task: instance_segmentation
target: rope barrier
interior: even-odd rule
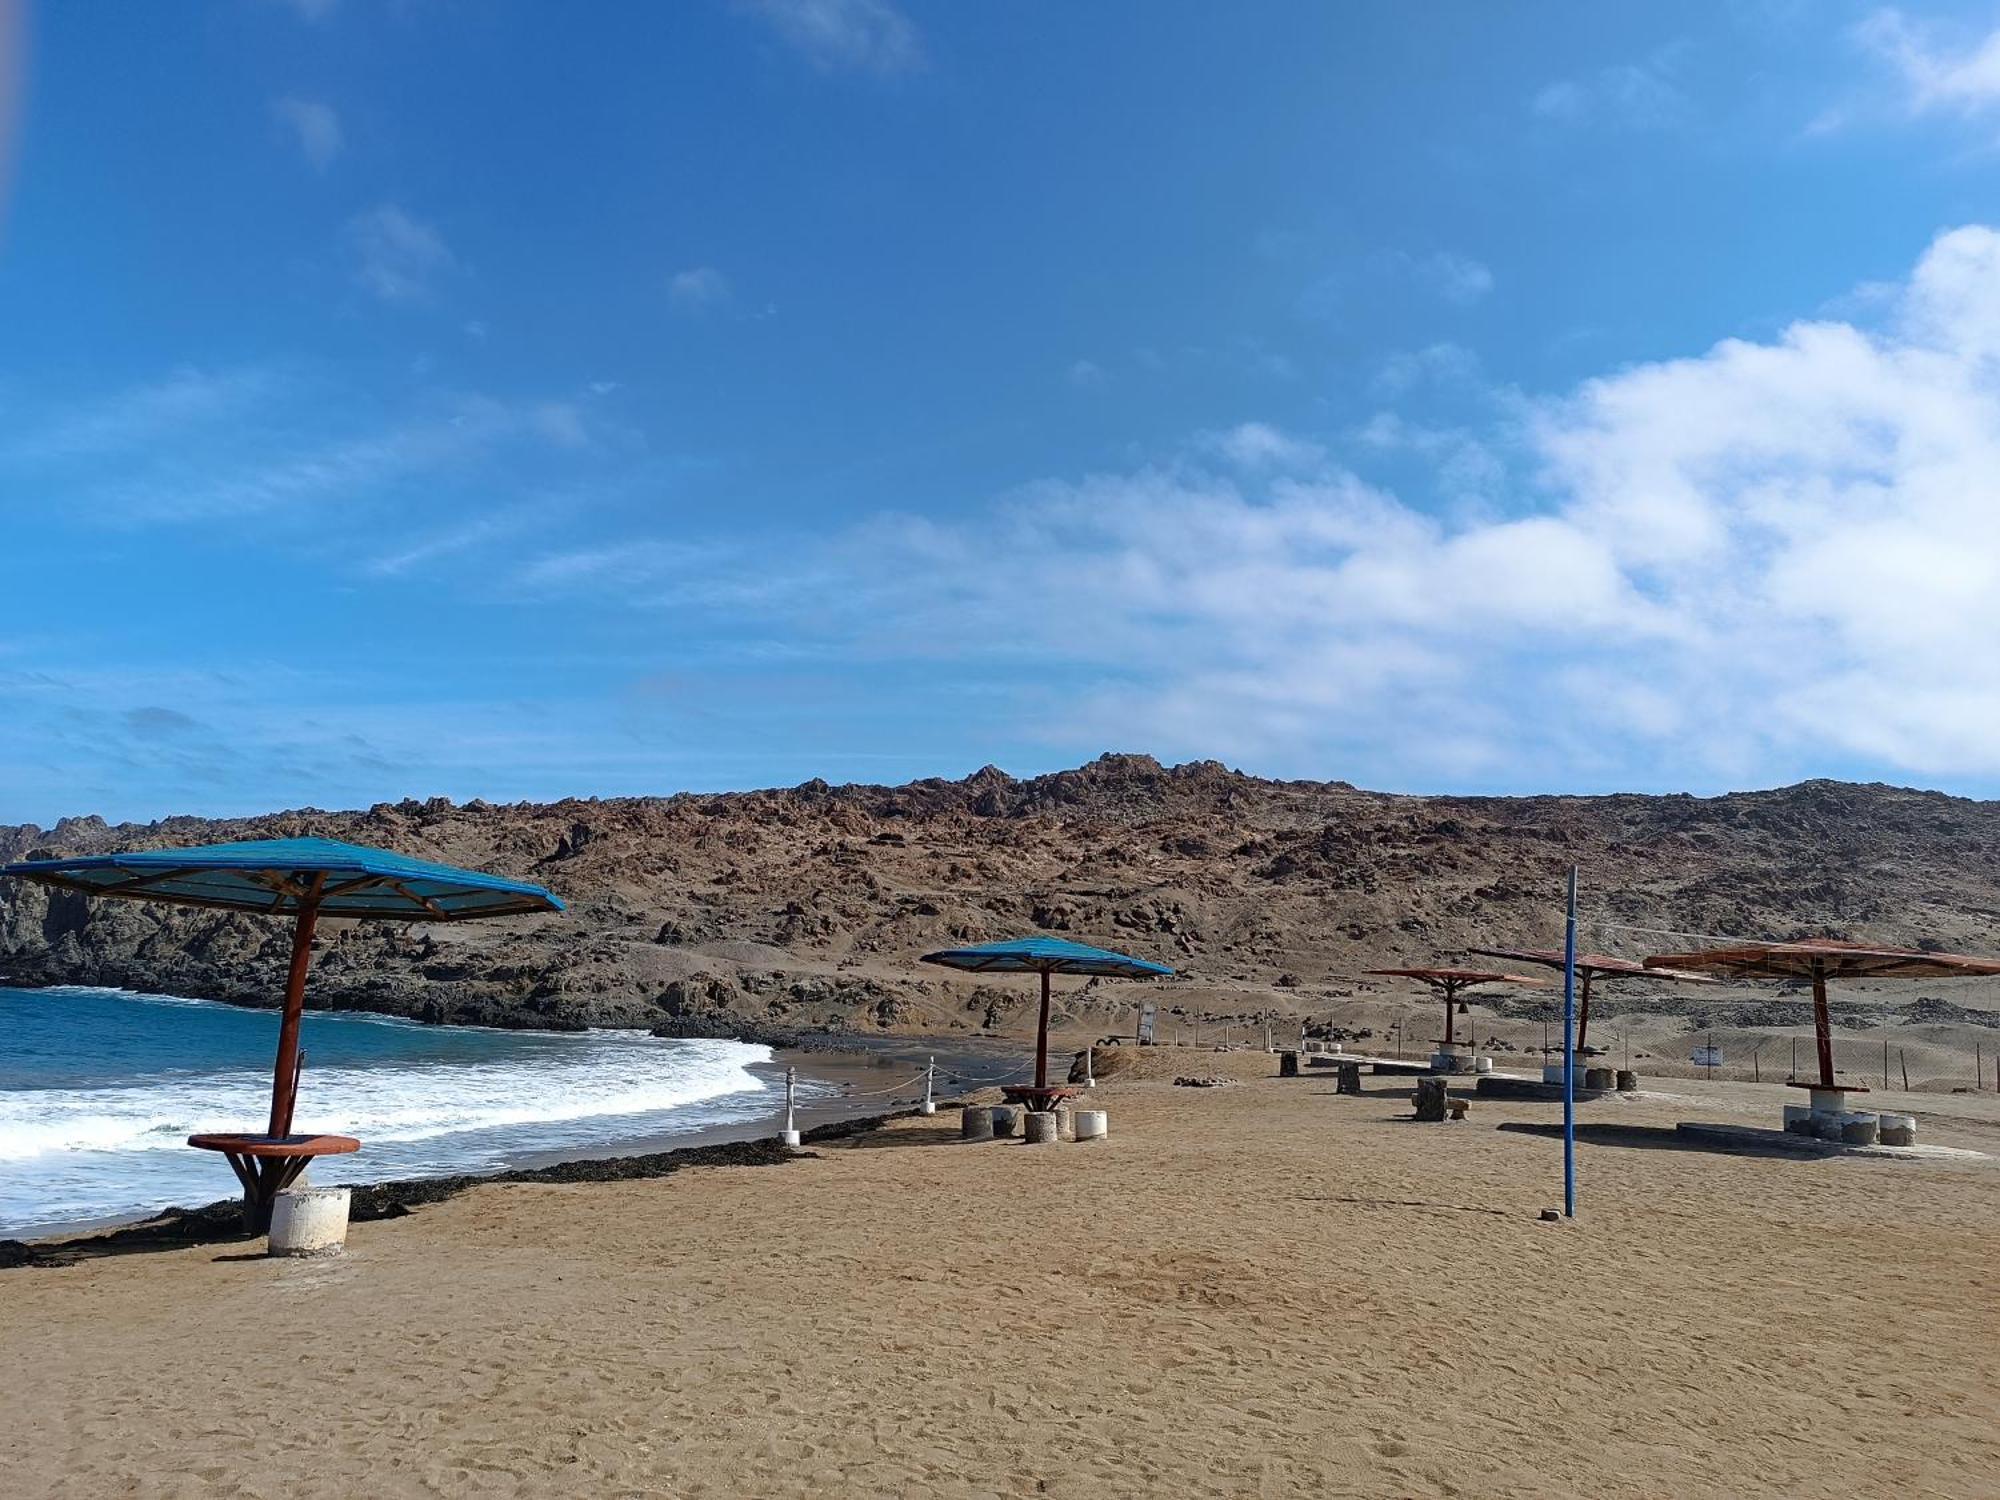
[[[1023,1064],[1011,1070],[993,1075],[981,1077],[971,1077],[959,1075],[949,1081],[961,1084],[980,1084],[1011,1081],[1031,1071],[1031,1065]]]
[[[925,1072],[920,1071],[907,1079],[895,1082],[883,1088],[867,1090],[855,1090],[850,1087],[843,1093],[842,1098],[861,1098],[876,1097],[913,1087],[925,1078]]]

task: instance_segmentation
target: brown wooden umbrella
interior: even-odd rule
[[[1791,942],[1766,942],[1647,957],[1648,969],[1695,970],[1746,978],[1803,979],[1811,981],[1819,1081],[1787,1080],[1794,1086],[1830,1090],[1866,1091],[1863,1085],[1841,1085],[1836,1082],[1826,987],[1830,979],[1875,978],[1957,978],[2000,975],[2000,960],[1911,949],[1883,947],[1831,939],[1814,939]]]
[[[1648,969],[1643,963],[1598,953],[1581,953],[1576,956],[1575,968],[1579,983],[1579,1004],[1575,1051],[1585,1053],[1593,983],[1597,978],[1611,980],[1638,977],[1711,985],[1718,983],[1716,979],[1696,973],[1679,973],[1664,969]],[[1476,946],[1469,952],[1561,970],[1567,965],[1563,949],[1520,949]]]
[[[1389,968],[1364,971],[1371,975],[1412,978],[1428,985],[1443,999],[1445,1012],[1445,1033],[1442,1040],[1447,1045],[1455,1044],[1454,1025],[1455,1003],[1462,991],[1476,986],[1495,983],[1509,983],[1527,987],[1548,988],[1549,982],[1538,978],[1495,971],[1444,967],[1440,968]]]

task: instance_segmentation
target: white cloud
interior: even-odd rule
[[[1926,251],[1878,325],[1801,321],[1769,341],[1726,340],[1701,355],[1633,366],[1517,411],[1481,436],[1499,492],[1460,516],[1433,516],[1323,461],[1307,440],[1255,422],[1204,438],[1166,465],[1037,486],[963,521],[894,515],[798,549],[790,568],[706,558],[681,581],[712,608],[743,611],[820,650],[869,658],[971,661],[999,682],[1014,669],[1090,707],[1045,721],[1065,750],[1110,740],[1301,767],[1338,765],[1396,785],[1468,777],[1547,783],[1716,784],[1863,764],[1905,775],[2000,775],[2000,393],[2000,232],[1977,226],[1943,235]],[[1410,447],[1467,440],[1402,424],[1377,436]],[[599,588],[626,549],[565,565]],[[646,598],[673,586],[671,557],[647,566]],[[993,568],[994,557],[1035,558],[1034,568]]]
[[[455,268],[458,261],[435,228],[413,217],[397,205],[386,203],[351,219],[346,228],[347,243],[354,260],[356,281],[378,298],[388,303],[413,304],[431,300],[437,280]]]
[[[917,70],[924,66],[924,51],[916,28],[905,15],[887,0],[739,0],[739,8],[759,18],[782,40],[824,71],[853,70],[887,75]]]
[[[669,296],[674,309],[686,313],[700,313],[729,300],[731,290],[728,279],[712,266],[700,266],[680,271],[673,275],[669,284]]]
[[[1530,111],[1539,118],[1564,125],[1609,124],[1638,129],[1664,128],[1684,123],[1691,115],[1691,103],[1675,79],[1686,47],[1673,43],[1642,63],[1613,64],[1582,77],[1552,81],[1530,99]]]
[[[1073,386],[1086,389],[1101,387],[1107,379],[1106,372],[1096,363],[1087,359],[1078,359],[1069,366],[1066,377]]]
[[[290,96],[274,101],[273,110],[277,119],[293,132],[300,150],[315,170],[326,172],[343,148],[344,139],[339,117],[332,107],[322,102]]]
[[[1942,37],[1935,28],[1919,25],[1894,8],[1874,12],[1854,30],[1858,43],[1899,71],[1907,90],[1907,103],[1914,112],[1945,110],[1969,116],[1985,112],[2000,104],[2000,27],[1975,38],[1962,38],[1957,46]]]

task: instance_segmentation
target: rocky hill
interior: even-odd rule
[[[1440,959],[1469,944],[1559,941],[1561,884],[1571,862],[1581,865],[1589,920],[1588,945],[1639,955],[1680,941],[1623,927],[1748,936],[1839,935],[1978,952],[2000,949],[2000,805],[1882,786],[1822,782],[1734,795],[1489,798],[1383,795],[1336,783],[1265,781],[1207,762],[1167,768],[1144,756],[1107,756],[1078,769],[1020,781],[990,767],[962,780],[650,798],[508,805],[408,801],[357,812],[296,811],[230,821],[177,818],[142,826],[72,818],[51,829],[0,827],[0,857],[159,847],[250,837],[323,835],[542,881],[571,903],[567,917],[456,925],[327,923],[316,960],[311,1003],[447,1021],[526,1026],[638,1025],[692,1034],[856,1027],[932,1032],[1016,1022],[1029,985],[957,979],[914,962],[932,947],[1046,930],[1155,957],[1181,969],[1167,1003],[1218,1016],[1308,1009],[1355,992],[1363,968]],[[0,981],[89,983],[270,1004],[282,981],[288,929],[269,920],[57,895],[0,881]],[[1129,1016],[1130,991],[1105,982],[1068,995],[1080,1020]]]

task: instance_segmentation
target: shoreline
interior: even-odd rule
[[[1024,1056],[1020,1043],[1001,1038],[852,1037],[843,1048],[780,1047],[746,1038],[729,1038],[772,1048],[771,1059],[750,1064],[747,1071],[776,1090],[768,1109],[745,1119],[683,1130],[653,1130],[612,1137],[598,1144],[524,1153],[492,1171],[428,1173],[354,1184],[355,1219],[395,1217],[414,1203],[436,1201],[485,1182],[608,1179],[666,1174],[688,1164],[731,1164],[737,1156],[723,1155],[708,1163],[678,1160],[695,1154],[736,1153],[763,1143],[776,1148],[784,1112],[782,1085],[787,1068],[796,1068],[802,1085],[837,1088],[837,1093],[816,1092],[799,1100],[795,1119],[804,1139],[828,1139],[858,1125],[868,1129],[913,1110],[922,1098],[921,1072],[928,1058],[937,1058],[935,1097],[942,1100],[988,1084],[981,1080]],[[133,1248],[248,1238],[222,1230],[241,1204],[238,1197],[223,1197],[197,1206],[165,1205],[147,1211],[81,1220],[54,1220],[24,1225],[0,1238],[0,1268],[64,1262],[43,1257],[71,1250],[71,1259],[88,1254],[88,1246],[125,1236]],[[388,1210],[363,1213],[362,1204],[384,1197]],[[678,1161],[656,1170],[636,1170],[640,1163]]]

